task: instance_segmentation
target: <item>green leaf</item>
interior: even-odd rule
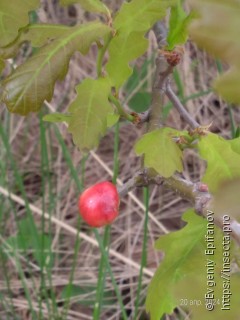
[[[144,164],[146,167],[155,169],[159,174],[166,178],[171,176],[177,171],[181,172],[183,170],[182,159],[182,152],[178,146],[173,140],[172,138],[176,132],[176,130],[168,128],[162,128],[164,129],[159,129],[146,134],[137,142],[135,146],[135,150],[138,155],[144,154]]]
[[[103,37],[110,32],[110,28],[103,24],[97,22],[94,22],[74,27],[63,33],[63,35],[41,49],[25,63],[21,65],[9,76],[3,81],[3,90],[2,99],[6,104],[10,112],[26,115],[30,112],[35,112],[40,109],[44,100],[50,101],[53,94],[55,82],[58,80],[62,80],[67,73],[69,61],[73,53],[78,50],[82,53],[86,54],[91,44],[101,37]]]
[[[55,123],[62,122],[66,122],[68,123],[70,121],[71,117],[71,115],[69,114],[53,113],[52,114],[48,114],[43,117],[43,120],[48,122]]]
[[[132,73],[132,69],[129,65],[130,62],[140,56],[146,51],[148,44],[147,40],[144,37],[145,33],[151,28],[154,23],[162,18],[166,15],[166,9],[176,1],[154,0],[134,0],[129,3],[125,2],[122,6],[113,23],[113,27],[117,30],[117,33],[110,43],[109,48],[109,61],[106,66],[106,69],[115,86],[119,88]]]
[[[240,67],[232,67],[231,69],[216,80],[214,84],[214,89],[225,98],[228,102],[233,103],[240,103],[240,98],[239,85],[238,85],[240,81]],[[240,54],[240,49],[239,52]]]
[[[213,280],[207,280],[207,268],[205,265],[210,262],[202,254],[202,261],[199,257],[198,265],[195,265],[196,269],[195,275],[188,276],[177,284],[175,294],[179,303],[183,302],[183,297],[188,303],[187,307],[191,315],[191,319],[196,320],[210,320],[215,319],[219,320],[234,319],[239,319],[239,298],[240,276],[239,274],[231,272],[228,283],[228,277],[223,274],[221,278],[221,270],[223,263],[224,256],[215,263],[214,268],[214,281],[216,285],[212,287],[207,285]],[[215,305],[212,311],[207,310],[204,297],[208,290],[213,290],[214,292],[214,300]],[[230,309],[222,309],[223,305],[223,299],[227,302],[228,297],[230,302]],[[215,242],[218,247],[221,247],[222,240],[220,239],[219,245]],[[227,297],[227,292],[231,293]],[[234,265],[230,268],[234,269]],[[209,277],[213,276],[209,273]],[[225,290],[224,295],[223,294],[224,288]],[[198,270],[200,266],[201,270]],[[223,277],[225,277],[226,281]]]
[[[179,303],[179,302],[174,296],[174,290],[177,283],[182,279],[192,274],[196,275],[199,270],[200,262],[205,268],[205,263],[203,259],[204,251],[206,247],[205,241],[206,227],[207,224],[205,219],[195,214],[193,210],[188,210],[183,216],[183,220],[187,222],[186,226],[180,230],[160,237],[154,246],[159,250],[163,250],[165,254],[164,258],[151,281],[148,290],[146,302],[146,308],[150,315],[152,320],[158,320],[162,317],[164,313],[170,314]],[[203,275],[206,280],[206,269]]]
[[[230,140],[228,140],[229,143],[233,151],[239,154],[240,154],[240,137]]]
[[[222,182],[218,189],[218,191],[214,194],[213,203],[212,201],[213,211],[214,211],[216,216],[222,217],[226,215],[226,214],[230,217],[235,219],[240,220],[240,210],[239,212],[240,205],[240,199],[239,195],[240,185],[240,179],[236,177],[236,179],[229,181]]]
[[[148,92],[148,88],[147,77],[149,70],[149,66],[151,66],[152,68],[153,61],[152,57],[151,59],[147,60],[146,59],[140,68],[135,66],[133,69],[133,72],[131,76],[127,81],[124,90],[125,88],[126,94],[126,99],[128,102],[129,109],[130,108],[136,112],[143,112],[147,110],[150,106],[152,97],[151,98],[151,93]],[[135,94],[133,95],[132,96],[134,90]],[[131,98],[128,97],[131,96]]]
[[[19,6],[16,1],[12,0],[2,0],[0,3],[0,47],[5,46],[11,42],[16,38],[18,34],[18,30],[22,27],[28,24],[29,22],[28,12],[35,9],[39,6],[39,0],[22,0]]]
[[[148,91],[148,85],[147,81],[149,69],[149,66],[152,66],[153,62],[153,61],[152,57],[151,59],[147,60],[146,59],[140,68],[134,67],[133,70],[132,74],[128,80],[127,81],[125,86],[126,96],[126,100],[128,100],[128,106],[133,110],[136,112],[141,112],[146,111],[149,107],[151,103],[151,95]],[[132,96],[133,91],[136,93]],[[129,95],[131,96],[130,101],[129,99]],[[141,84],[140,86],[138,85]]]
[[[4,69],[5,68],[5,64],[3,60],[0,58],[0,75],[1,73]]]
[[[164,313],[172,313],[174,307],[178,305],[185,305],[191,312],[191,319],[208,319],[225,319],[226,315],[221,309],[222,305],[223,289],[223,279],[221,271],[228,266],[223,259],[227,256],[223,254],[223,231],[214,225],[215,212],[208,212],[207,216],[207,220],[195,214],[192,210],[188,210],[183,216],[183,220],[187,222],[186,226],[180,230],[161,237],[156,243],[157,249],[163,250],[165,254],[164,259],[154,276],[150,284],[147,297],[147,309],[151,315],[151,320],[159,320]],[[239,304],[238,287],[234,285],[231,298],[231,307],[230,318],[235,319]],[[209,312],[206,308],[205,303],[205,295],[210,289],[214,289],[214,299],[216,299],[216,305],[213,311]],[[231,259],[234,245],[229,238],[229,265],[232,270]],[[239,276],[231,274],[239,287]],[[231,289],[233,284],[231,278]],[[198,301],[198,306],[194,301]]]
[[[239,17],[240,13],[240,5],[239,1],[233,0],[225,1],[227,0],[191,0],[192,5],[199,15],[199,19],[194,20],[191,26],[190,31],[192,38],[196,41],[198,45],[206,50],[218,58],[226,61],[231,67],[230,71],[224,75],[219,77],[214,86],[215,88],[223,97],[231,102],[239,103],[240,99],[239,88],[237,84],[240,82],[240,63],[239,59],[240,51],[240,39],[239,37],[240,21]]]
[[[146,50],[148,45],[148,41],[144,38],[142,33],[137,32],[133,32],[128,34],[121,33],[113,38],[109,46],[109,60],[106,66],[106,69],[114,84],[118,89],[132,73],[132,67],[129,66],[129,62],[135,59],[143,54]]]
[[[39,47],[43,46],[46,42],[50,42],[53,40],[62,36],[64,32],[68,31],[70,32],[71,31],[71,27],[63,25],[55,24],[32,24],[34,25],[30,25],[21,32],[20,38],[21,42],[26,41],[30,41],[32,46],[35,47]]]
[[[107,117],[107,127],[109,128],[113,126],[119,121],[120,115],[118,114],[112,113],[114,114],[108,114]]]
[[[137,92],[130,100],[128,103],[129,107],[136,112],[142,112],[147,111],[151,104],[152,96],[152,95],[148,92]]]
[[[16,55],[19,48],[21,44],[18,40],[20,38],[18,38],[10,44],[2,48],[0,46],[0,57],[1,61],[3,61],[10,58],[14,57]]]
[[[227,141],[215,134],[210,133],[206,136],[202,137],[198,145],[199,151],[202,158],[207,161],[207,168],[204,176],[202,180],[204,182],[208,185],[210,192],[216,192],[218,188],[220,183],[226,180],[233,179],[240,176],[240,171],[239,167],[240,161],[240,154],[236,153],[233,149],[231,145],[231,141]]]
[[[208,51],[220,58],[230,62],[236,65],[240,66],[239,55],[240,45],[239,32],[240,22],[239,17],[240,9],[240,5],[239,1],[233,0],[191,0],[192,5],[199,15],[199,19],[194,20],[190,28],[191,34],[196,42],[202,47],[203,47]],[[220,20],[222,24],[218,24]]]
[[[130,2],[124,2],[115,19],[114,20],[113,25],[117,30],[121,30],[127,33],[134,31],[141,31],[145,33],[148,30],[152,27],[154,23],[161,19],[165,17],[167,8],[177,2],[174,0],[133,0]]]
[[[131,95],[132,91],[136,91],[135,89],[147,90],[148,86],[148,80],[149,66],[151,69],[154,64],[154,60],[152,56],[152,58],[148,60],[146,59],[140,68],[136,66],[134,66],[132,74],[127,81],[124,88],[127,93]],[[141,81],[141,86],[140,84]]]
[[[6,46],[0,49],[0,56],[4,59],[8,59],[15,56],[20,47],[24,42],[29,41],[33,47],[40,47],[63,35],[64,32],[69,30],[72,28],[67,26],[62,25],[40,24],[35,24],[33,25],[29,25],[21,29],[17,38],[13,42]]]
[[[167,38],[167,44],[168,42],[167,50],[173,50],[176,45],[183,44],[187,41],[188,35],[188,30],[187,30],[190,23],[194,18],[195,15],[192,11],[191,13],[187,15],[187,13],[183,10],[182,5],[180,0],[178,0],[178,4],[171,7],[171,12],[169,24],[169,28]]]
[[[79,148],[81,150],[86,152],[97,146],[101,136],[104,135],[107,129],[107,119],[109,114],[113,113],[113,109],[108,100],[108,97],[111,91],[111,84],[108,78],[100,78],[96,80],[90,79],[84,80],[81,84],[76,87],[77,94],[76,98],[69,107],[69,111],[71,115],[68,130],[73,136],[73,141]]]
[[[106,5],[104,5],[101,1],[97,0],[60,0],[60,4],[63,5],[68,5],[76,3],[79,3],[82,7],[84,9],[91,12],[103,13],[109,16],[110,16],[110,12]]]

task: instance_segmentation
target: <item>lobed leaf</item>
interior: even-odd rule
[[[178,302],[182,302],[184,297],[185,301],[188,303],[187,308],[192,316],[191,319],[196,320],[210,320],[215,319],[222,320],[226,320],[226,311],[228,316],[227,319],[239,319],[239,294],[240,278],[239,273],[233,271],[235,266],[231,264],[231,260],[234,253],[232,244],[229,251],[222,252],[222,242],[227,240],[223,238],[223,233],[220,238],[214,234],[213,236],[215,245],[217,250],[221,250],[222,258],[220,254],[218,259],[211,255],[204,256],[204,247],[202,254],[201,251],[198,262],[195,266],[196,269],[195,274],[189,275],[184,279],[178,282],[176,286],[174,295],[177,297]],[[207,293],[213,293],[214,299],[205,299],[204,298]],[[211,300],[213,304],[213,310],[208,310],[206,306],[207,304],[211,304]],[[226,271],[229,265],[231,272],[228,277],[228,272],[222,270],[224,267]],[[231,306],[227,310],[226,306],[229,301]],[[210,264],[212,260],[213,265]],[[224,303],[226,304],[224,309]]]
[[[155,170],[161,175],[166,178],[171,176],[177,171],[181,172],[183,170],[182,159],[182,152],[176,143],[171,139],[176,131],[172,129],[168,128],[163,128],[151,132],[146,134],[136,143],[135,147],[135,152],[139,155],[144,154],[144,165],[149,168],[153,168]]]
[[[40,47],[47,43],[52,41],[57,38],[61,37],[66,31],[70,32],[71,28],[71,27],[63,25],[57,24],[33,24],[24,29],[20,36],[20,41],[22,42],[26,41],[30,41],[32,46],[35,47]]]
[[[69,61],[73,53],[77,50],[86,55],[90,45],[101,37],[103,37],[110,32],[110,28],[107,26],[98,22],[92,22],[83,25],[74,27],[63,33],[63,35],[47,45],[43,47],[34,55],[24,63],[18,67],[13,73],[4,80],[3,85],[3,93],[1,98],[6,104],[10,112],[26,115],[30,112],[35,112],[39,110],[44,100],[50,101],[52,97],[55,83],[58,80],[63,79],[67,72]]]
[[[83,151],[88,151],[97,146],[100,138],[106,132],[108,116],[113,113],[113,109],[108,100],[108,97],[111,91],[111,82],[106,78],[100,78],[96,80],[90,79],[84,80],[81,84],[76,87],[77,94],[77,98],[73,101],[69,107],[69,112],[71,116],[69,123],[68,131],[72,134],[74,143]]]
[[[230,179],[230,180],[235,178],[240,177],[239,162],[240,164],[240,154],[234,151],[231,145],[231,141],[227,141],[215,134],[210,133],[201,139],[198,145],[200,155],[203,159],[207,161],[207,168],[204,176],[202,180],[204,182],[208,185],[210,192],[216,192],[219,187],[220,183]]]
[[[222,309],[223,288],[226,289],[226,274],[222,275],[223,267],[228,265],[232,272],[231,259],[233,255],[234,243],[228,240],[230,245],[227,253],[229,255],[223,255],[223,231],[213,225],[215,213],[210,214],[211,218],[207,221],[201,217],[197,216],[191,209],[183,215],[183,219],[188,224],[182,229],[176,232],[160,237],[156,244],[157,249],[163,250],[165,254],[164,259],[153,278],[148,291],[147,302],[148,309],[151,313],[151,320],[157,320],[165,313],[171,313],[174,307],[178,305],[183,305],[183,300],[187,302],[186,307],[191,313],[191,318],[195,320],[205,319],[210,320],[211,318],[224,320],[226,316]],[[240,279],[239,275],[231,273],[231,306],[228,312],[231,319],[237,318],[239,306],[239,295],[238,295]],[[207,310],[205,303],[205,294],[209,292],[208,289],[214,291],[214,299],[215,305],[212,311]],[[213,254],[209,254],[204,251],[214,247]]]
[[[144,33],[148,31],[152,27],[154,23],[161,19],[165,17],[166,11],[170,6],[175,4],[177,0],[133,0],[130,2],[124,2],[115,19],[114,20],[113,25],[117,30],[121,30],[129,33],[133,31],[141,31]]]
[[[190,23],[194,18],[195,16],[194,12],[191,12],[188,14],[183,10],[182,5],[180,0],[178,0],[177,4],[171,7],[171,11],[169,23],[169,28],[167,37],[167,41],[168,45],[166,49],[169,50],[173,50],[176,45],[183,44],[187,41],[188,35],[188,27]]]
[[[151,92],[149,92],[149,90],[147,82],[147,75],[149,71],[149,66],[153,64],[153,60],[154,58],[153,56],[149,59],[145,60],[141,67],[140,68],[135,65],[133,69],[132,75],[129,77],[125,85],[126,99],[127,105],[128,103],[129,108],[136,112],[144,112],[150,107],[152,98]],[[136,92],[132,95],[133,91]],[[139,87],[139,85],[141,81],[141,85]]]
[[[112,113],[114,114],[108,114],[107,119],[107,127],[109,128],[113,126],[119,121],[120,115],[118,114]]]
[[[132,69],[129,65],[130,62],[140,56],[146,51],[148,43],[144,36],[147,31],[153,26],[153,24],[165,16],[167,8],[171,5],[175,3],[175,0],[134,0],[129,3],[124,3],[113,22],[113,26],[117,31],[116,35],[110,43],[109,48],[109,61],[106,66],[106,69],[116,88],[122,86],[126,79],[130,76]]]
[[[212,206],[214,211],[217,216],[222,217],[226,214],[232,218],[239,220],[240,220],[240,210],[239,212],[240,204],[240,199],[239,195],[240,185],[240,179],[238,178],[228,181],[224,181],[219,187],[217,191],[214,195]]]
[[[215,81],[214,86],[215,89],[228,101],[232,103],[240,103],[240,93],[239,89],[240,73],[240,67],[232,67],[229,71],[225,73]]]
[[[4,59],[8,59],[15,56],[20,47],[23,42],[29,41],[33,47],[41,47],[57,38],[62,36],[64,32],[69,30],[72,28],[67,26],[62,25],[40,24],[27,25],[28,26],[21,29],[17,38],[13,42],[6,46],[0,49],[0,57]]]
[[[180,297],[174,293],[179,282],[191,276],[196,278],[199,274],[206,287],[206,258],[205,254],[206,244],[205,238],[207,226],[207,221],[203,218],[195,214],[191,208],[183,216],[183,220],[187,222],[187,225],[180,230],[160,237],[154,246],[159,250],[163,250],[165,254],[164,258],[151,281],[148,290],[146,302],[146,308],[150,315],[152,320],[159,320],[165,313],[170,314],[176,306],[180,304]],[[216,262],[222,259],[221,251],[216,253],[213,258]],[[190,286],[193,300],[196,293],[195,288],[195,287]],[[215,235],[217,239],[219,233],[215,227]],[[185,298],[182,294],[181,298]]]
[[[5,65],[4,60],[0,58],[0,75],[1,73],[5,67]]]
[[[6,1],[2,0],[0,3],[0,47],[3,47],[7,45],[11,42],[16,38],[18,34],[18,30],[22,27],[28,24],[29,22],[28,12],[35,9],[39,6],[39,0],[22,0],[20,6],[13,0],[8,0]]]
[[[130,108],[136,112],[144,112],[149,109],[152,100],[152,96],[150,92],[143,91],[139,91],[129,100],[128,105]]]
[[[226,99],[232,102],[240,103],[240,98],[238,84],[240,80],[240,62],[239,58],[240,52],[240,41],[239,37],[240,21],[239,17],[240,13],[240,1],[232,0],[227,1],[223,0],[191,0],[192,5],[199,14],[199,18],[194,21],[190,28],[191,37],[196,41],[198,45],[217,57],[226,61],[232,67],[228,73],[218,79],[214,84],[215,89]]]
[[[132,67],[129,66],[129,62],[135,59],[141,55],[146,51],[148,43],[146,39],[144,39],[142,33],[137,32],[133,32],[127,35],[123,33],[121,33],[112,40],[109,47],[109,57],[110,55],[109,61],[106,66],[106,69],[114,84],[117,88],[121,87],[127,78],[131,75],[132,71]]]
[[[110,14],[110,12],[106,5],[104,5],[101,1],[97,0],[60,0],[60,4],[63,5],[68,5],[78,3],[82,6],[82,8],[88,11],[92,12],[103,13],[109,16]]]
[[[231,147],[233,151],[239,154],[240,154],[240,137],[237,137],[237,138],[230,140],[227,141],[229,142]]]

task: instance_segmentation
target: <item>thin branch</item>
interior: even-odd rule
[[[163,21],[159,21],[154,25],[153,30],[157,40],[158,46],[160,48],[162,48],[167,45],[167,40],[166,42],[167,34],[168,32],[164,22]]]
[[[148,186],[152,184],[159,185],[163,184],[178,194],[183,198],[189,201],[194,207],[196,212],[206,218],[209,210],[212,210],[211,205],[212,195],[208,191],[208,186],[200,182],[196,183],[192,183],[192,182],[176,175],[169,178],[164,178],[158,174],[154,175],[151,170],[144,169],[144,170],[138,172],[130,179],[118,190],[121,197],[126,195],[129,191],[136,187]],[[240,224],[236,220],[232,219],[230,225],[232,238],[240,245]],[[223,227],[223,218],[215,216],[214,222],[221,230]]]
[[[140,113],[138,113],[139,120],[139,124],[141,124],[149,121],[150,110],[147,110],[147,111]]]
[[[150,110],[148,132],[152,131],[162,126],[163,124],[163,112],[165,87],[166,82],[169,76],[172,72],[174,67],[168,64],[164,56],[158,56],[156,59],[156,73],[152,91],[152,105]]]
[[[121,186],[117,188],[118,192],[120,198],[122,198],[128,194],[128,192],[129,192],[137,186],[138,182],[137,182],[140,175],[140,172],[137,173],[131,178]]]
[[[164,179],[164,183],[170,188],[174,190],[178,193],[184,198],[190,201],[194,205],[196,213],[200,214],[206,218],[208,211],[212,211],[211,203],[212,201],[212,195],[208,191],[207,186],[199,182],[197,183],[193,183],[177,176],[174,176],[168,179]],[[232,238],[240,245],[240,224],[236,220],[232,219],[230,225]],[[214,218],[214,222],[219,228],[223,230],[223,218],[215,216]]]
[[[146,170],[148,169],[143,169],[134,174],[132,178],[131,178],[121,186],[119,188],[118,186],[118,191],[120,198],[121,198],[127,195],[129,193],[128,192],[137,187],[146,187],[152,184],[159,185],[163,184],[163,178],[158,175],[156,175],[150,176],[150,171]]]
[[[166,92],[165,92],[170,101],[172,102],[174,106],[178,111],[179,113],[191,127],[196,128],[200,126],[191,116],[186,110],[179,99],[175,94],[172,89],[170,83],[170,81],[167,81],[166,86]]]

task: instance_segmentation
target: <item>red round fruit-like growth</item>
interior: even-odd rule
[[[80,214],[85,222],[89,224],[90,226],[95,227],[100,227],[109,224],[117,217],[119,210],[119,205],[120,201],[116,186],[110,182],[105,181],[96,184],[90,187],[83,192],[79,198],[79,202],[78,202]]]

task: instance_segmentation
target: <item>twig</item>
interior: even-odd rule
[[[212,200],[212,195],[208,191],[207,186],[200,182],[196,183],[192,183],[192,182],[176,176],[166,179],[164,179],[164,183],[170,188],[174,190],[178,193],[184,198],[190,201],[194,206],[197,213],[203,215],[201,216],[207,217],[208,210],[212,210],[211,204]],[[240,224],[236,220],[232,219],[230,225],[232,238],[240,245]],[[221,229],[223,229],[223,218],[215,216],[214,221],[215,225],[217,225]]]
[[[139,119],[139,120],[138,124],[142,124],[149,121],[150,110],[147,110],[147,111],[140,113],[137,114]]]
[[[155,80],[153,85],[152,96],[152,105],[150,110],[148,132],[152,131],[156,129],[157,129],[163,125],[163,108],[164,104],[163,101],[165,90],[165,85],[167,80],[169,76],[172,72],[173,70],[173,66],[169,65],[163,56],[158,56],[156,59],[156,71]]]
[[[202,216],[207,217],[207,211],[212,210],[211,205],[212,195],[208,191],[207,185],[200,182],[196,183],[192,183],[191,181],[184,179],[176,175],[169,178],[164,178],[158,174],[154,175],[152,170],[143,169],[145,170],[138,172],[130,179],[118,190],[121,197],[127,194],[128,191],[136,187],[140,187],[147,186],[151,184],[159,185],[163,184],[172,190],[173,190],[183,198],[191,202],[194,207],[196,212]],[[240,245],[240,224],[236,220],[232,219],[230,225],[232,238]],[[215,216],[214,222],[221,230],[223,227],[223,218]]]
[[[118,186],[118,191],[120,198],[121,198],[128,194],[129,191],[137,187],[146,187],[152,184],[159,185],[163,184],[163,178],[158,175],[156,175],[150,176],[150,171],[146,169],[145,169],[138,171],[136,174],[121,186],[119,188]]]
[[[130,191],[136,187],[138,183],[137,181],[140,174],[140,172],[137,173],[131,178],[121,186],[117,188],[118,190],[119,197],[122,198],[127,195],[129,191]]]
[[[167,81],[166,86],[166,92],[165,92],[170,101],[172,102],[174,106],[178,111],[179,113],[191,127],[196,128],[200,126],[190,115],[186,110],[179,99],[175,94],[172,89],[170,83],[170,81]]]
[[[167,45],[166,38],[167,38],[167,34],[168,32],[164,22],[163,21],[159,21],[154,25],[153,30],[154,31],[157,41],[159,49],[160,48],[162,48]]]

